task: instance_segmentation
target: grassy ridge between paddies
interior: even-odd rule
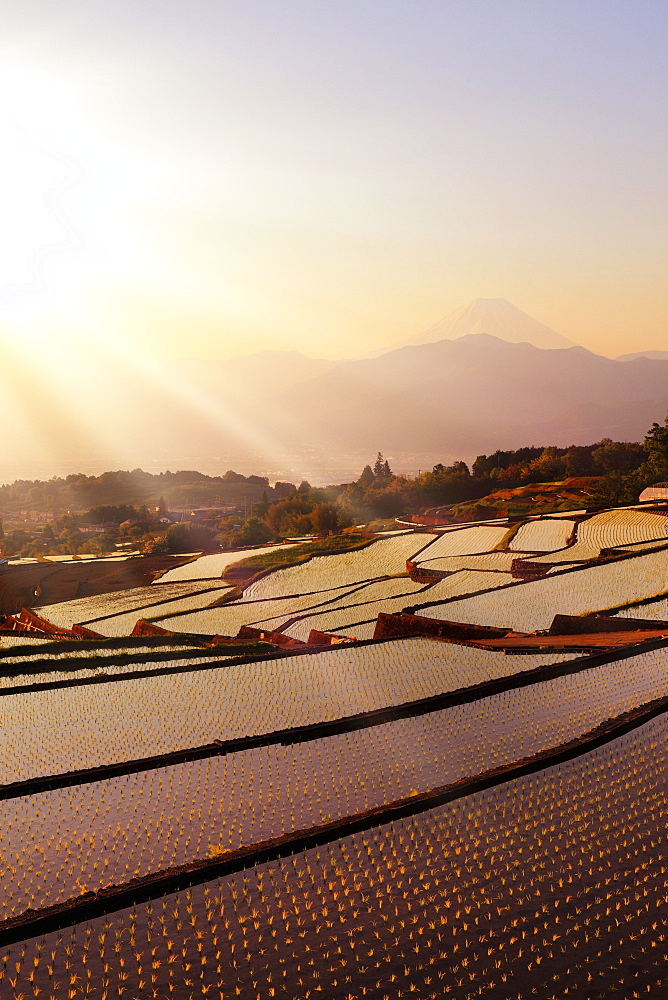
[[[376,540],[358,532],[328,537],[305,543],[254,555],[230,565],[224,570],[222,578],[233,586],[242,589],[253,580],[276,570],[304,563],[316,556],[334,554],[364,548]]]

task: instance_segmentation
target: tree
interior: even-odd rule
[[[591,495],[591,501],[596,505],[602,507],[612,507],[637,501],[639,490],[639,486],[635,476],[622,473],[618,471],[613,471],[600,478],[597,482]]]
[[[339,516],[336,507],[330,503],[321,503],[316,505],[311,513],[311,521],[313,529],[318,535],[326,535],[337,530],[339,526]]]
[[[168,550],[175,553],[196,551],[202,549],[207,550],[213,548],[214,537],[212,531],[207,528],[202,528],[186,523],[179,523],[170,526],[166,534],[166,542]]]
[[[382,455],[380,451],[379,451],[374,465],[373,472],[375,478],[380,480],[383,476],[384,464],[384,460]]]
[[[648,455],[648,464],[657,479],[668,478],[668,414],[663,427],[654,422],[644,438],[644,448]]]
[[[532,460],[529,464],[527,471],[527,478],[529,482],[542,482],[557,481],[565,476],[565,463],[562,458],[558,455],[558,449],[552,445],[543,449],[539,457]]]
[[[388,460],[385,460],[383,467],[383,478],[390,479],[392,475],[392,472]]]
[[[366,465],[363,470],[357,482],[357,483],[362,489],[366,489],[372,485],[374,481],[374,473],[370,465]]]
[[[463,475],[468,477],[470,474],[469,469],[467,465],[464,461],[459,460],[454,462],[450,468],[452,473],[458,475]]]
[[[642,444],[634,442],[613,442],[609,440],[602,441],[599,446],[592,451],[591,457],[595,472],[610,472],[614,471],[625,472],[631,472],[636,470],[647,456]]]
[[[265,518],[269,508],[269,503],[266,491],[263,491],[261,498],[254,506],[254,516],[260,519]]]
[[[341,493],[337,499],[337,505],[346,517],[354,519],[361,522],[369,519],[373,516],[373,512],[366,501],[366,490],[359,481],[349,484]],[[373,475],[371,468],[367,467],[372,477]]]
[[[89,546],[92,552],[100,555],[115,551],[116,547],[115,539],[109,534],[103,533],[92,539]]]
[[[234,545],[254,545],[261,544],[270,540],[273,536],[272,532],[265,522],[256,517],[249,517],[240,530],[234,534]]]
[[[309,516],[313,505],[307,496],[296,492],[286,499],[270,505],[265,516],[265,520],[275,537],[290,535],[296,535],[310,532],[310,521]]]

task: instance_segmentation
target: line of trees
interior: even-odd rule
[[[234,523],[235,517],[221,518],[209,528],[177,523],[166,529],[158,520],[168,507],[162,495],[152,506],[102,503],[79,515],[64,514],[53,526],[45,525],[39,538],[32,538],[26,531],[0,532],[0,550],[5,555],[31,555],[112,551],[117,540],[133,542],[146,551],[189,551],[255,545],[288,537],[334,534],[357,524],[407,513],[477,501],[497,491],[539,483],[585,478],[591,505],[608,506],[635,502],[645,486],[668,480],[668,414],[663,424],[653,423],[642,443],[614,441],[608,438],[589,445],[527,447],[477,456],[470,469],[463,460],[447,465],[440,463],[414,478],[394,474],[387,459],[379,452],[373,465],[367,464],[355,482],[319,489],[304,481],[297,487],[285,484],[271,490],[263,477],[244,477],[230,471],[223,477],[201,477],[208,482],[226,480],[266,486],[244,524]],[[116,535],[83,536],[78,530],[84,523],[112,523],[120,528]],[[110,473],[94,478],[96,491],[111,476],[116,487],[142,470],[131,473]],[[156,479],[182,477],[192,485],[194,473],[152,475],[141,473],[154,487]],[[53,479],[45,484],[30,484],[30,493],[42,486],[53,487]],[[68,485],[74,476],[58,481],[58,485]]]
[[[207,503],[224,502],[235,503],[241,498],[259,500],[265,491],[271,498],[280,498],[294,489],[294,484],[277,482],[272,489],[266,476],[246,476],[231,470],[220,476],[209,476],[195,470],[169,471],[155,474],[136,469],[131,471],[123,470],[105,472],[98,476],[90,476],[80,473],[43,480],[18,480],[10,484],[0,485],[0,508],[8,512],[19,510],[55,511],[84,510],[102,505],[151,506],[162,496],[170,507],[203,505]]]
[[[608,506],[635,502],[644,487],[659,481],[668,481],[668,415],[662,426],[654,422],[642,442],[620,442],[607,438],[589,445],[526,447],[478,456],[469,468],[465,462],[457,461],[450,465],[438,464],[415,478],[392,474],[388,463],[379,455],[374,467],[367,465],[357,481],[346,486],[337,497],[337,505],[357,521],[395,516],[400,513],[425,511],[431,507],[450,506],[480,499],[500,489],[513,489],[535,483],[584,478],[590,480],[591,505]]]

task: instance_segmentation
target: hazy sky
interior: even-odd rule
[[[475,297],[503,297],[589,349],[612,355],[639,348],[668,349],[667,76],[668,5],[662,0],[266,0],[2,0],[0,48],[0,328],[8,343],[35,350],[98,338],[122,353],[131,342],[144,354],[226,357],[269,347],[291,348],[327,358],[360,355],[411,336]]]

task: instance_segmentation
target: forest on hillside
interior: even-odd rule
[[[375,462],[366,466],[356,481],[318,488],[305,481],[298,485],[277,482],[272,488],[264,476],[244,476],[230,470],[218,478],[193,471],[146,473],[141,470],[108,472],[98,476],[74,475],[42,481],[20,481],[0,487],[0,509],[6,519],[16,510],[51,510],[53,519],[36,530],[0,531],[2,554],[35,556],[64,553],[113,551],[119,542],[133,545],[143,552],[210,550],[256,545],[289,537],[332,534],[358,525],[379,522],[404,514],[438,510],[445,520],[460,521],[492,516],[512,516],[536,501],[534,484],[564,484],[564,488],[545,493],[540,511],[603,507],[636,502],[644,486],[668,479],[668,415],[663,425],[654,423],[641,443],[604,439],[587,446],[530,446],[478,456],[470,467],[461,460],[449,465],[439,464],[415,477],[393,473],[388,460],[378,453]],[[160,519],[172,508],[196,503],[230,505],[227,514],[221,510],[205,524],[162,523]],[[111,524],[110,533],[91,539],[86,536],[85,525],[98,522]]]

